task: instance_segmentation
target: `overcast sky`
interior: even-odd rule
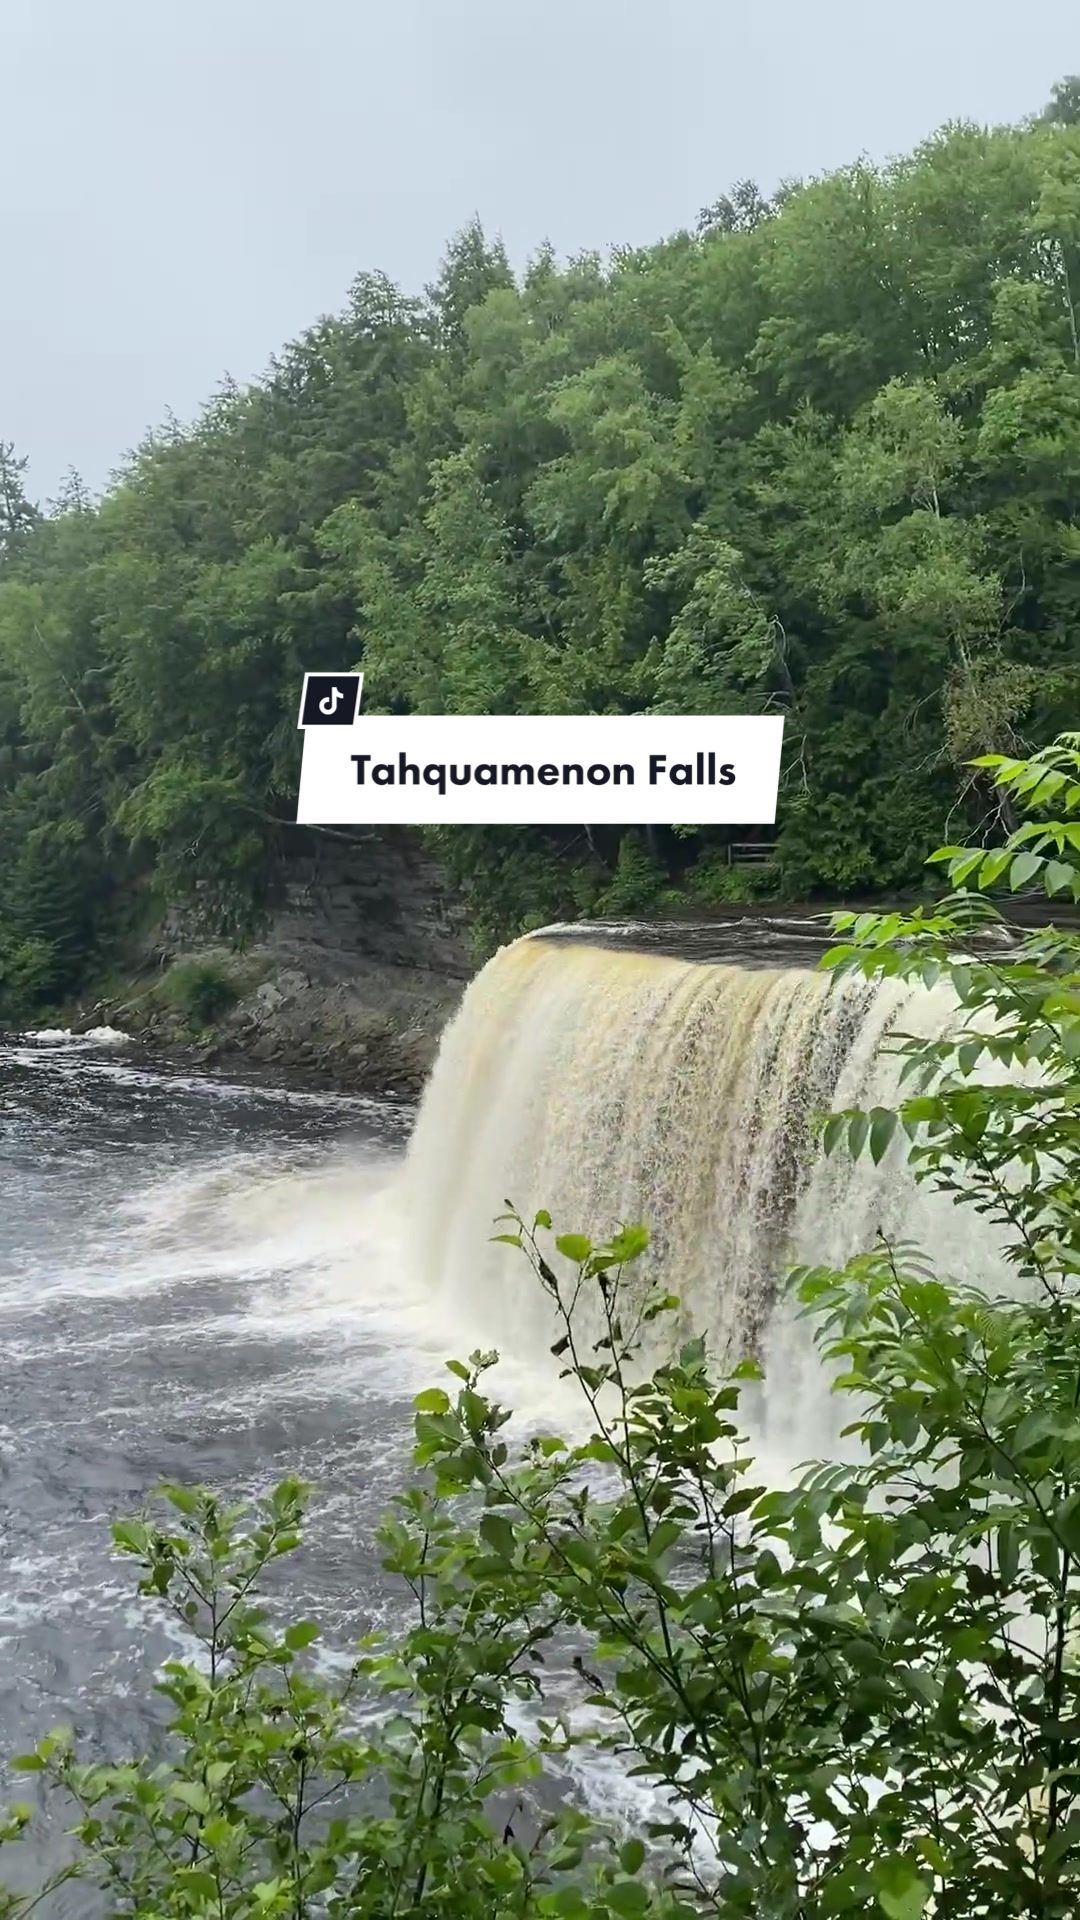
[[[31,457],[33,490],[46,497],[72,464],[96,487],[167,408],[187,419],[226,370],[240,380],[259,374],[277,346],[341,302],[358,269],[381,267],[412,291],[432,277],[448,236],[476,211],[519,263],[547,236],[560,252],[649,240],[687,223],[735,179],[753,175],[765,188],[856,158],[901,152],[947,118],[1014,119],[1043,105],[1056,78],[1080,68],[1080,18],[1071,0],[639,0],[0,0],[0,87],[7,173],[0,204],[0,432]]]

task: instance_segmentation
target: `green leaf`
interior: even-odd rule
[[[979,883],[982,888],[989,888],[999,880],[1009,865],[1011,857],[1009,849],[1005,848],[995,850],[984,857],[979,874]]]
[[[639,1838],[633,1838],[626,1841],[620,1850],[619,1858],[622,1869],[627,1875],[635,1875],[639,1873],[645,1861],[646,1851],[643,1841]]]
[[[1063,1023],[1060,1030],[1060,1036],[1062,1051],[1067,1059],[1072,1060],[1080,1059],[1080,1019],[1067,1023]]]
[[[420,1393],[414,1397],[413,1406],[417,1412],[435,1415],[448,1413],[451,1404],[448,1396],[443,1389],[431,1388]]]
[[[752,1356],[746,1356],[732,1369],[730,1377],[734,1380],[762,1381],[765,1377],[764,1368],[758,1360]],[[678,1306],[677,1300],[672,1300],[672,1306]]]
[[[149,1549],[149,1531],[146,1525],[137,1521],[126,1521],[122,1520],[112,1523],[111,1533],[114,1544],[123,1551],[144,1555]]]
[[[962,887],[981,865],[984,857],[983,848],[967,850],[952,862],[949,872],[949,878],[952,885],[957,888]]]
[[[1054,1528],[1058,1538],[1073,1555],[1080,1554],[1080,1493],[1076,1493],[1060,1505],[1053,1514]]]
[[[1009,871],[1009,886],[1014,892],[1028,883],[1040,870],[1043,864],[1042,857],[1029,851],[1014,856]]]
[[[567,1887],[542,1896],[539,1902],[538,1911],[544,1915],[562,1916],[562,1920],[581,1920],[581,1916],[587,1916],[591,1910],[581,1891],[574,1887]]]
[[[880,1163],[889,1145],[898,1123],[898,1116],[895,1111],[875,1106],[870,1117],[869,1145],[872,1159],[875,1165]]]
[[[613,1238],[607,1251],[614,1259],[617,1264],[628,1264],[639,1257],[648,1247],[650,1237],[648,1228],[642,1224],[623,1226]]]
[[[292,1624],[285,1632],[284,1641],[287,1648],[292,1651],[302,1650],[318,1638],[321,1630],[316,1622],[304,1620]]]
[[[1065,863],[1050,859],[1046,865],[1043,876],[1043,882],[1047,895],[1051,896],[1072,889],[1079,876],[1075,868]]]
[[[897,1857],[876,1863],[871,1872],[879,1905],[889,1920],[921,1920],[930,1896],[930,1887],[908,1860]]]
[[[172,1797],[180,1801],[198,1814],[206,1814],[209,1810],[210,1802],[206,1787],[200,1782],[179,1781],[172,1784],[169,1791]]]
[[[182,1890],[185,1897],[185,1906],[188,1912],[193,1911],[189,1903],[194,1897],[203,1902],[212,1902],[218,1891],[217,1879],[206,1868],[194,1866],[180,1867],[177,1871],[178,1890]],[[205,1827],[201,1836],[204,1844],[213,1847],[221,1843],[208,1839]],[[220,1823],[216,1821],[210,1824],[216,1828]]]
[[[564,1234],[556,1238],[556,1248],[564,1257],[578,1265],[584,1264],[592,1254],[593,1246],[591,1240],[581,1234]]]
[[[515,1550],[516,1542],[513,1528],[506,1516],[490,1511],[483,1514],[478,1531],[486,1543],[501,1559],[511,1560]]]
[[[163,1484],[158,1490],[177,1510],[189,1517],[196,1515],[199,1509],[199,1495],[194,1489],[176,1484]]]
[[[576,1841],[566,1841],[557,1848],[550,1858],[549,1864],[553,1870],[561,1872],[570,1871],[580,1865],[584,1850],[582,1844]]]
[[[610,1912],[619,1915],[637,1915],[646,1911],[649,1904],[648,1890],[640,1880],[617,1881],[606,1890],[606,1899]]]

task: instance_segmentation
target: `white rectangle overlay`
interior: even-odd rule
[[[352,726],[318,726],[305,728],[297,821],[312,824],[432,825],[683,824],[698,826],[771,824],[775,819],[784,721],[781,716],[524,716],[364,715],[361,710]]]

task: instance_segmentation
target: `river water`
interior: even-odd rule
[[[112,1553],[109,1522],[137,1510],[161,1480],[207,1484],[237,1496],[261,1491],[294,1472],[316,1487],[303,1549],[278,1564],[274,1606],[291,1617],[317,1617],[324,1632],[312,1655],[328,1670],[347,1667],[361,1633],[401,1623],[401,1594],[379,1567],[374,1531],[408,1470],[413,1394],[444,1379],[444,1358],[471,1350],[474,1332],[411,1285],[397,1178],[413,1114],[382,1102],[181,1073],[136,1060],[130,1046],[40,1039],[0,1048],[0,1365],[0,1753],[18,1754],[54,1725],[72,1726],[85,1758],[153,1749],[160,1710],[151,1687],[160,1661],[192,1652],[180,1633],[136,1596],[134,1564]],[[60,1855],[66,1810],[48,1802],[9,1881],[23,1882]],[[541,1403],[531,1367],[502,1367],[500,1394],[528,1414]],[[589,1797],[617,1812],[629,1789],[615,1770],[592,1768]],[[33,1779],[0,1777],[0,1797],[31,1799]],[[65,1892],[50,1913],[81,1915],[85,1894]],[[550,1380],[543,1379],[543,1412],[551,1418]]]
[[[57,1723],[72,1724],[89,1754],[136,1748],[149,1736],[151,1668],[177,1649],[134,1596],[133,1567],[111,1554],[109,1520],[135,1509],[162,1478],[253,1492],[294,1471],[318,1485],[307,1545],[283,1570],[291,1610],[316,1613],[326,1628],[326,1659],[346,1658],[349,1643],[386,1617],[390,1598],[373,1549],[373,1531],[407,1459],[411,1394],[440,1376],[442,1354],[451,1352],[404,1296],[387,1203],[408,1120],[400,1111],[368,1101],[241,1085],[134,1065],[124,1047],[42,1042],[0,1051],[0,1156],[4,1195],[0,1217],[0,1740],[9,1755]]]

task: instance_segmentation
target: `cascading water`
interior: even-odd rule
[[[648,1261],[682,1303],[682,1315],[729,1359],[753,1347],[771,1356],[770,1422],[803,1451],[822,1440],[821,1391],[800,1393],[797,1374],[814,1363],[806,1335],[776,1310],[780,1278],[794,1262],[841,1262],[882,1233],[930,1248],[941,1270],[959,1278],[1001,1278],[1000,1250],[978,1217],[912,1181],[897,1141],[879,1164],[824,1160],[813,1121],[823,1109],[892,1103],[898,1089],[899,1061],[882,1049],[890,1032],[935,1034],[949,1013],[949,990],[831,979],[807,968],[741,967],[532,936],[502,950],[475,979],[445,1036],[413,1138],[404,1179],[409,1244],[443,1315],[470,1337],[523,1357],[543,1357],[552,1336],[544,1296],[511,1251],[490,1241],[505,1198],[527,1215],[544,1206],[559,1229],[603,1238],[622,1221],[645,1221],[653,1234]],[[793,1416],[790,1401],[816,1401],[817,1418]]]

